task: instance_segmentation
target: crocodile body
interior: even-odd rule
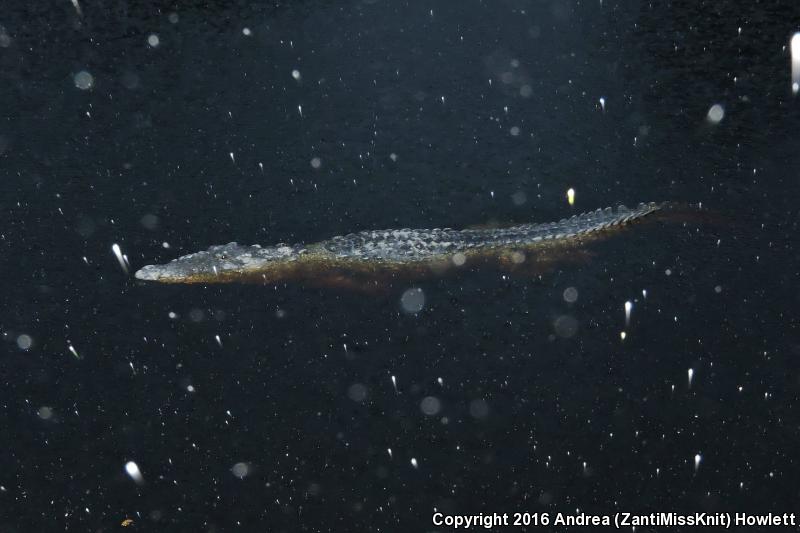
[[[459,264],[474,256],[501,256],[516,251],[535,253],[536,249],[571,243],[580,238],[641,218],[662,208],[662,204],[643,203],[631,209],[624,206],[597,210],[550,223],[518,225],[500,229],[411,229],[362,231],[308,245],[243,246],[233,242],[226,245],[212,246],[208,250],[186,255],[165,264],[145,266],[134,275],[137,279],[170,283],[214,283],[244,281],[278,281],[301,273],[307,276],[322,274],[328,269],[359,272],[410,269],[451,262]]]

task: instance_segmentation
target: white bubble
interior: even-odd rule
[[[554,328],[557,335],[562,338],[568,338],[572,337],[577,333],[578,327],[578,322],[574,317],[567,315],[561,315],[554,322]]]
[[[391,153],[389,157],[393,162],[397,162],[398,158],[398,156],[395,152]]]
[[[250,470],[250,466],[246,463],[242,462],[238,462],[231,467],[231,471],[233,475],[240,479],[245,478],[249,474]]]
[[[439,399],[433,396],[428,396],[423,398],[420,404],[421,411],[425,414],[431,416],[438,414],[441,408],[441,403]]]
[[[94,84],[94,80],[92,75],[87,71],[80,71],[74,75],[73,81],[76,87],[82,90],[88,90],[92,88]]]
[[[401,297],[401,305],[403,310],[408,313],[418,313],[424,308],[425,302],[425,295],[421,288],[411,288],[406,290]]]
[[[525,98],[528,98],[532,96],[533,91],[531,86],[526,84],[521,86],[520,91],[520,95]]]
[[[170,23],[175,24],[177,24],[179,20],[179,16],[177,13],[173,12],[168,15],[168,19]]]
[[[313,158],[312,158],[310,163],[313,169],[318,169],[321,167],[321,160],[319,157],[315,157]]]
[[[522,251],[516,250],[511,253],[511,261],[515,264],[521,264],[525,261],[526,257],[524,253]]]
[[[178,314],[173,311],[171,311],[168,313],[168,317],[173,320],[177,319],[178,318]]]
[[[154,214],[145,214],[140,220],[141,225],[145,228],[149,230],[154,230],[158,227],[159,221],[159,217]]]
[[[0,47],[7,48],[11,45],[12,39],[6,28],[0,24]]]
[[[481,399],[476,399],[471,401],[469,407],[469,411],[471,416],[477,419],[483,419],[487,417],[489,413],[489,408],[488,404],[485,400]]]
[[[46,406],[42,406],[38,411],[38,415],[41,419],[45,420],[49,420],[53,415],[53,411],[51,407]]]
[[[359,403],[364,401],[367,396],[367,390],[366,386],[360,383],[355,383],[348,388],[348,397],[352,400]]]
[[[460,252],[456,252],[452,257],[452,261],[454,265],[459,266],[463,266],[466,261],[466,255]]]
[[[563,294],[563,298],[566,302],[570,303],[574,303],[578,298],[578,290],[574,287],[569,287],[564,290]]]
[[[518,136],[520,133],[520,128],[516,126],[512,126],[509,131],[512,136]]]
[[[294,69],[291,74],[294,79],[298,81],[301,79],[301,74],[299,70],[295,69]]]
[[[709,110],[707,115],[707,119],[713,124],[718,124],[724,117],[724,108],[719,104],[714,104]]]
[[[527,199],[526,193],[522,191],[518,191],[513,193],[511,197],[514,205],[520,206],[526,203]]]
[[[16,342],[19,348],[23,350],[26,350],[30,349],[33,343],[32,338],[26,334],[22,334],[17,337]]]
[[[122,74],[121,82],[125,88],[133,90],[141,86],[140,85],[140,79],[138,75],[134,72],[129,71]]]
[[[148,36],[147,41],[150,46],[154,48],[158,47],[160,43],[160,40],[157,34],[152,34]]]
[[[251,36],[252,34],[251,30],[249,28],[245,27],[242,31],[243,35],[247,36]]]

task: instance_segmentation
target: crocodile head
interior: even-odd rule
[[[255,278],[266,272],[294,262],[307,250],[304,246],[280,244],[264,248],[257,245],[245,246],[232,242],[225,245],[211,246],[208,250],[182,256],[166,264],[145,266],[134,274],[137,279],[167,283],[222,283],[232,281],[239,281],[249,276]]]

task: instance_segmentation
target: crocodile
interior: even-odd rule
[[[182,256],[166,264],[146,265],[135,273],[136,279],[166,283],[273,282],[298,277],[315,278],[333,270],[346,273],[395,272],[405,269],[434,268],[443,265],[462,265],[469,259],[478,257],[509,258],[514,262],[521,262],[527,254],[545,253],[548,248],[564,246],[642,218],[661,209],[667,205],[650,202],[629,209],[623,205],[584,213],[550,223],[516,225],[504,228],[455,230],[450,228],[369,230],[337,237],[311,244],[278,244],[273,246],[241,245],[235,242],[211,247],[207,250]]]

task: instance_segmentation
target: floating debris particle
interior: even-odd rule
[[[77,351],[72,344],[68,344],[68,349],[71,354],[77,359],[81,359],[81,357]]]
[[[793,34],[790,42],[791,62],[791,70],[792,92],[795,96],[800,90],[800,31]]]
[[[129,273],[129,266],[125,257],[122,253],[120,247],[116,242],[112,246],[112,251],[125,274],[128,275]]]
[[[140,485],[144,483],[144,479],[142,474],[136,462],[132,461],[128,461],[125,465],[125,471],[134,482]]]

